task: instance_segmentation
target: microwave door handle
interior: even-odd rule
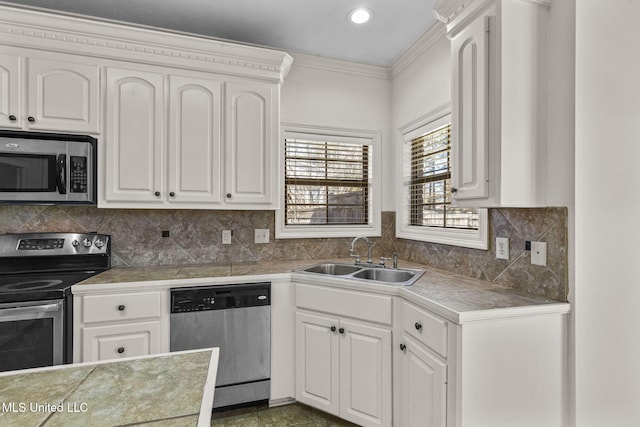
[[[59,154],[57,158],[57,166],[56,164],[57,173],[56,184],[59,194],[67,194],[66,177],[66,154]]]

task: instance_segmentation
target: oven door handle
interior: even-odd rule
[[[7,320],[30,319],[35,318],[50,317],[45,315],[47,313],[60,311],[62,306],[62,301],[54,304],[38,305],[20,307],[6,308],[0,309],[0,321],[5,321],[9,318],[11,318]]]
[[[57,158],[56,169],[57,175],[56,180],[56,184],[59,194],[67,194],[66,179],[66,168],[67,158],[66,154],[59,154]]]

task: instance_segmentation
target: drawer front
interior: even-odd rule
[[[122,321],[147,318],[158,318],[161,314],[161,292],[145,292],[143,293],[131,293],[112,295],[92,295],[84,296],[82,300],[83,307],[82,314],[82,323],[88,323],[101,322]]]
[[[338,289],[327,287],[302,284],[296,285],[296,304],[298,308],[323,312],[363,320],[375,322],[387,325],[391,325],[392,321],[392,296],[374,294],[348,290]]]
[[[82,349],[82,362],[109,360],[122,358],[143,356],[160,352],[159,338],[160,322],[150,322],[116,325],[89,327],[83,328],[82,333],[83,346]]]
[[[412,304],[402,301],[402,326],[405,332],[409,334],[442,356],[447,357],[447,338],[448,322]]]

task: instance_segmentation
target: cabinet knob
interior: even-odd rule
[[[451,193],[455,193],[459,190],[457,188],[453,187],[451,189]]]
[[[29,116],[27,119],[28,121],[32,123],[35,122],[35,118],[33,116]]]
[[[400,348],[402,352],[403,350],[403,353],[406,349],[406,345],[404,344],[400,344]]]
[[[422,328],[422,327],[421,323],[417,322],[416,321],[415,326],[414,324],[416,330],[421,330]]]
[[[345,331],[344,328],[340,328],[339,331],[340,334],[344,334]]]
[[[158,197],[162,194],[158,191],[157,191],[153,194],[157,197]]]
[[[171,192],[169,193],[170,197],[175,197],[175,192]]]
[[[232,194],[231,193],[227,193],[226,196],[227,198],[231,198],[232,196]]]
[[[8,117],[10,121],[16,121],[17,119],[18,118],[14,115],[9,115]]]
[[[330,330],[333,332],[337,331],[336,330],[336,327],[335,326],[331,326]]]
[[[126,305],[118,305],[117,309],[119,310],[117,311],[124,311],[126,307],[124,306]]]
[[[119,347],[117,350],[118,353],[120,354],[124,353],[125,349],[124,347]]]

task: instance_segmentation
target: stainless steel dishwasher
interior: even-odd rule
[[[220,354],[213,408],[216,408],[267,400],[270,396],[270,282],[216,286],[203,286],[171,289],[170,344],[170,351],[177,351],[213,347],[220,347]]]

